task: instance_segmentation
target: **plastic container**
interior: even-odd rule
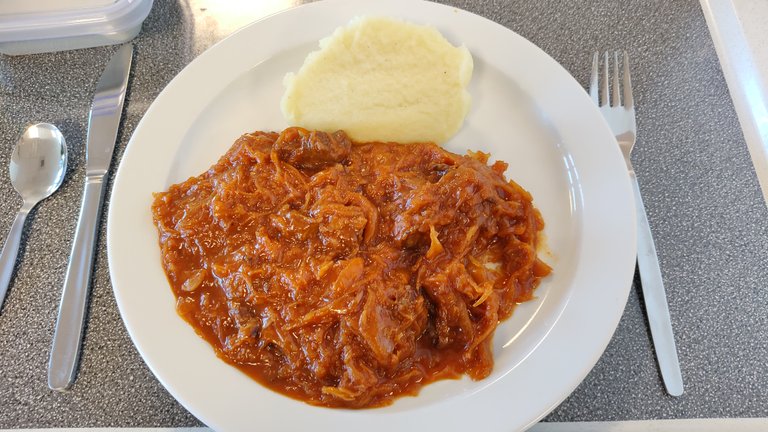
[[[138,33],[153,4],[153,0],[0,0],[0,54],[17,55],[57,51],[123,43],[134,38]]]

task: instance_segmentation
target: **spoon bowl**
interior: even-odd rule
[[[38,123],[27,128],[15,147],[13,151],[9,168],[11,181],[14,188],[24,200],[41,200],[49,196],[57,190],[63,181],[67,162],[67,150],[64,137],[56,126],[46,123]]]
[[[15,189],[23,199],[23,203],[13,222],[0,256],[0,307],[1,309],[14,270],[20,242],[26,217],[38,202],[54,193],[60,186],[65,176],[67,163],[67,149],[64,137],[56,126],[46,123],[37,123],[28,127],[17,142],[12,154],[9,167],[11,183]]]

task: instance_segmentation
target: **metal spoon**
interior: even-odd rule
[[[23,200],[23,204],[16,216],[0,255],[0,308],[1,308],[14,270],[20,242],[25,221],[27,216],[37,203],[54,193],[62,183],[66,171],[67,159],[67,150],[64,137],[56,126],[46,123],[38,123],[28,127],[17,143],[12,154],[9,168],[11,181],[14,188],[21,196]]]

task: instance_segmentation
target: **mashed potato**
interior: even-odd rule
[[[310,129],[331,131],[342,129],[355,141],[433,142],[444,143],[459,130],[469,109],[470,96],[466,89],[471,77],[473,66],[472,57],[465,47],[454,47],[435,28],[407,23],[396,19],[376,17],[355,18],[345,27],[338,28],[332,35],[320,41],[320,49],[309,54],[300,70],[295,74],[289,73],[285,79],[286,90],[281,103],[282,111],[289,124]]]

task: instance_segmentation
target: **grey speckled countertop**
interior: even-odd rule
[[[546,421],[582,421],[718,417],[768,417],[768,214],[698,1],[694,0],[649,1],[545,0],[535,2],[458,0],[451,3],[500,23],[535,43],[569,70],[581,83],[586,83],[592,50],[625,48],[632,56],[640,135],[633,158],[660,256],[687,391],[680,399],[667,396],[659,377],[639,291],[633,288],[616,334],[596,366],[575,392],[548,416]],[[0,58],[0,202],[0,235],[4,238],[20,203],[6,176],[10,152],[24,125],[37,120],[60,125],[70,145],[70,170],[61,190],[34,210],[27,223],[19,263],[0,318],[0,428],[124,426],[192,426],[200,423],[168,394],[139,357],[121,323],[109,280],[103,223],[96,261],[87,331],[78,381],[69,393],[54,393],[46,387],[46,367],[63,278],[76,222],[84,174],[84,142],[89,104],[96,80],[115,47],[106,47],[58,53]],[[223,16],[215,0],[158,0],[135,43],[135,62],[116,154],[118,159],[138,121],[164,86],[198,54],[245,22],[286,7],[294,2],[268,2]]]

